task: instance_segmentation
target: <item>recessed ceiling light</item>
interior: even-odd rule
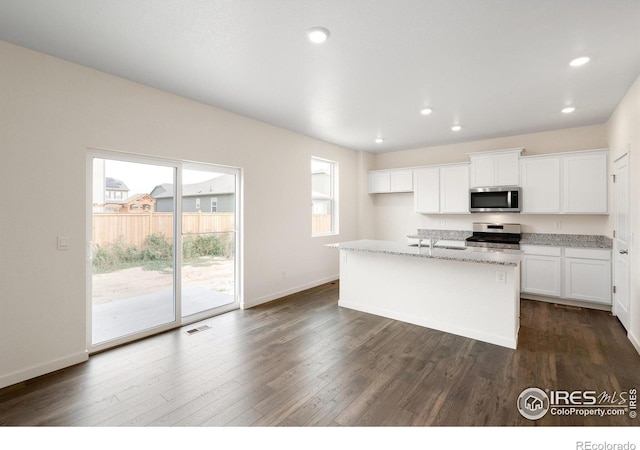
[[[383,143],[384,141],[384,139],[380,137],[379,137],[375,139],[375,142],[379,144]]]
[[[320,27],[312,27],[307,32],[307,36],[310,41],[317,44],[325,42],[328,38],[330,34],[326,28]]]
[[[463,128],[459,125],[455,125],[451,127],[451,130],[454,131],[459,131]]]
[[[575,107],[571,106],[569,106],[562,109],[561,112],[567,114],[571,113],[575,111]]]
[[[432,113],[432,109],[430,108],[424,108],[420,110],[420,114],[424,115],[428,115]]]
[[[570,62],[570,66],[575,67],[581,66],[585,64],[590,61],[590,57],[586,56],[582,56],[574,59]]]

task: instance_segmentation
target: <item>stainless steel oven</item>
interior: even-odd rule
[[[521,236],[521,225],[512,223],[473,223],[473,234],[466,239],[466,245],[470,247],[482,247],[490,249],[511,249],[515,250],[519,249],[519,244]]]
[[[516,186],[507,186],[503,187],[495,187],[473,188],[470,191],[470,212],[474,213],[487,212],[510,212],[517,213],[521,211],[521,188]]]

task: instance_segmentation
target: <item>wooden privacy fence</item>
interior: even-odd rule
[[[112,243],[118,242],[126,246],[135,246],[142,247],[147,237],[152,234],[161,235],[171,241],[173,234],[173,213],[134,213],[130,214],[112,213],[93,213],[92,242],[102,247]],[[234,231],[234,213],[184,213],[182,217],[182,234]]]
[[[323,214],[313,214],[312,217],[312,234],[320,234],[327,233],[331,232],[332,224],[332,216]]]
[[[161,235],[171,241],[173,234],[173,213],[148,213],[93,213],[92,242],[102,247],[118,242],[126,246],[133,246],[142,247],[147,237],[152,234]],[[184,213],[182,217],[182,234],[216,232],[234,231],[234,213]],[[312,234],[326,233],[331,231],[331,215],[312,215]]]

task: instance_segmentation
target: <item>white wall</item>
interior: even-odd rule
[[[471,230],[473,222],[514,222],[522,224],[524,232],[611,235],[612,229],[607,216],[595,215],[478,214],[444,215],[431,215],[417,214],[413,212],[413,194],[398,193],[371,195],[373,220],[375,227],[374,237],[381,239],[400,241],[404,240],[407,234],[414,233],[420,228]],[[375,155],[374,168],[379,169],[409,167],[469,161],[468,154],[476,152],[525,147],[524,156],[539,154],[608,148],[606,125],[584,127],[513,136],[380,154]]]
[[[629,337],[640,353],[640,279],[637,275],[640,271],[640,122],[640,76],[627,93],[607,123],[608,137],[610,144],[612,162],[627,151],[630,151],[630,200],[631,208],[630,215],[632,239],[631,246],[629,251],[631,263],[630,310],[630,322]]]
[[[0,41],[0,155],[0,233],[0,388],[49,371],[86,359],[85,326],[86,303],[85,294],[85,167],[87,148],[99,148],[232,166],[244,168],[244,302],[250,306],[333,279],[339,274],[337,251],[322,247],[325,243],[356,239],[358,201],[358,153],[319,141]],[[311,155],[337,161],[340,169],[340,236],[311,238],[310,208],[310,159]],[[56,236],[70,235],[71,250],[56,251]]]

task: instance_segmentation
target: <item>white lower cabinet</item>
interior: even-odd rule
[[[606,250],[592,249],[580,249],[566,248],[564,262],[564,285],[565,297],[580,300],[598,303],[611,304],[611,270],[610,251]]]
[[[606,249],[592,249],[580,248],[522,245],[520,249],[524,252],[521,267],[521,292],[525,293],[611,305],[611,251]]]
[[[521,291],[534,294],[557,297],[562,296],[561,269],[561,248],[555,247],[520,246],[524,253],[521,265]]]

